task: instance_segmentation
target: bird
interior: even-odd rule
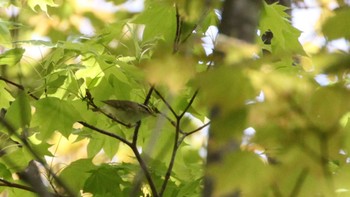
[[[105,105],[101,107],[101,110],[105,113],[126,124],[134,124],[146,117],[152,116],[156,116],[156,114],[155,110],[150,107],[146,105],[131,101],[127,100],[104,100],[102,101]]]

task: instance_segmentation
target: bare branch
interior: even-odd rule
[[[185,137],[186,136],[192,135],[192,134],[197,132],[206,127],[210,125],[210,122],[209,122],[205,124],[192,131],[185,133]]]
[[[0,187],[4,186],[9,187],[16,188],[24,190],[31,192],[36,193],[34,189],[30,187],[23,185],[15,183],[10,182],[5,180],[1,178],[0,179]]]
[[[155,185],[153,181],[149,171],[148,170],[146,162],[143,160],[136,146],[132,146],[129,148],[131,148],[137,160],[140,165],[143,172],[147,180],[151,190],[154,197],[162,196],[163,195],[158,195],[158,193]]]
[[[170,105],[159,92],[155,89],[154,90],[155,92],[161,99],[168,108],[177,119],[178,117],[178,116],[171,106]]]
[[[141,125],[141,120],[137,122],[135,127],[133,136],[133,140],[132,142],[134,146],[136,146],[138,137],[139,129]],[[146,105],[148,105],[149,102],[154,89],[154,88],[152,85],[148,92],[144,102],[143,104]]]
[[[179,49],[180,42],[181,36],[182,26],[182,22],[181,17],[179,13],[178,7],[179,6],[175,5],[176,13],[176,31],[173,47],[173,53],[176,53]]]
[[[180,144],[179,144],[180,124],[180,118],[178,118],[176,124],[176,130],[174,139],[174,143],[171,157],[169,165],[166,173],[164,179],[164,183],[163,181],[162,187],[160,191],[159,196],[163,196],[163,194],[166,188],[168,182],[170,178],[171,174],[175,161],[177,151]]]
[[[130,146],[133,144],[131,143],[124,138],[118,135],[101,129],[87,123],[82,121],[78,121],[78,123],[82,124],[84,126],[104,135],[110,136],[111,137],[117,139],[122,142],[129,146]]]
[[[192,97],[191,98],[188,104],[184,110],[179,117],[182,118],[187,111],[191,106],[194,101],[194,99],[195,99],[197,95],[199,90],[196,90]]]

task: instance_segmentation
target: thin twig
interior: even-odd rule
[[[84,99],[82,100],[86,100],[89,107],[90,106],[91,106],[93,111],[97,111],[101,113],[107,117],[115,122],[116,122],[128,128],[131,128],[132,126],[133,125],[129,124],[123,122],[119,120],[113,116],[107,113],[102,110],[95,104],[93,100],[94,100],[94,99],[90,93],[88,89],[86,91],[86,95]]]
[[[180,39],[181,39],[182,23],[181,16],[180,16],[177,4],[175,5],[176,13],[176,32],[174,42],[173,49],[173,53],[176,53],[179,49]]]
[[[207,123],[201,126],[196,129],[189,132],[185,133],[185,136],[188,136],[193,134],[193,133],[197,132],[206,127],[210,125],[210,122],[207,122]]]
[[[144,174],[150,187],[153,196],[158,197],[158,193],[154,182],[153,181],[149,171],[148,170],[146,161],[143,159],[138,151],[137,146],[137,142],[139,130],[142,123],[141,120],[137,122],[134,131],[132,144],[130,146],[138,162],[139,163]],[[151,96],[154,90],[155,90],[153,85],[151,87],[148,92],[143,104],[147,106],[151,98]],[[137,191],[142,179],[143,178],[139,176],[135,176],[135,178],[134,182],[135,182],[134,188],[132,191],[135,193]]]
[[[303,184],[309,172],[310,171],[306,168],[304,168],[299,175],[297,180],[296,181],[295,185],[289,196],[292,197],[296,197],[298,196],[301,189],[301,187]]]
[[[283,195],[282,195],[280,190],[277,185],[278,184],[273,184],[271,187],[273,194],[275,197],[283,197]]]
[[[82,121],[78,121],[78,123],[82,124],[84,126],[104,135],[106,135],[113,138],[117,139],[122,142],[129,146],[133,145],[129,141],[122,137],[118,135],[101,129],[87,123]]]
[[[0,187],[3,186],[9,187],[16,188],[28,191],[35,193],[36,193],[34,189],[30,187],[23,185],[15,183],[10,182],[5,180],[1,178],[0,177],[0,182],[3,182],[1,183],[3,184],[0,183]]]
[[[182,39],[180,43],[185,43],[192,34],[193,36],[193,32],[197,30],[197,29],[204,20],[206,15],[208,14],[209,10],[208,8],[207,10],[203,12],[202,16],[199,18],[198,22],[194,25],[192,29],[188,34],[188,35],[185,36],[183,40]]]
[[[132,142],[134,146],[136,146],[138,137],[139,129],[141,125],[141,120],[137,122],[134,130],[133,136],[133,140]],[[153,87],[152,85],[148,92],[143,104],[146,105],[148,105],[149,102],[154,89],[154,85]]]
[[[171,174],[175,161],[176,154],[179,146],[179,139],[180,129],[179,124],[180,126],[180,119],[182,118],[178,118],[177,121],[176,126],[176,130],[174,139],[174,143],[171,157],[169,165],[166,173],[164,179],[164,183],[163,181],[162,187],[160,191],[159,196],[161,196],[162,197],[165,190],[168,182],[170,178]]]
[[[24,86],[23,86],[19,84],[9,80],[1,76],[0,75],[0,80],[5,81],[5,82],[10,84],[16,87],[21,90],[25,90]],[[34,99],[37,100],[39,100],[39,98],[32,94],[33,93],[27,92],[29,95],[30,96]]]
[[[177,119],[178,117],[178,116],[171,106],[170,105],[159,92],[155,89],[154,90],[155,92],[161,99],[168,108]]]
[[[197,95],[199,90],[197,89],[191,98],[189,102],[184,110],[179,117],[182,118],[187,111],[191,106],[194,101],[194,99],[195,99]]]
[[[153,181],[149,171],[148,170],[146,162],[143,160],[136,146],[132,146],[129,148],[131,148],[137,160],[140,165],[143,172],[147,180],[149,185],[152,192],[152,195],[155,197],[161,196],[160,194],[159,196],[155,185]]]

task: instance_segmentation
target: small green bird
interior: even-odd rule
[[[112,116],[122,122],[126,124],[134,124],[144,118],[150,116],[156,116],[156,114],[154,110],[148,106],[146,105],[137,103],[132,101],[122,100],[103,100],[105,101],[101,101],[106,104],[100,109],[104,112]]]

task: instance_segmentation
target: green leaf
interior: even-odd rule
[[[17,64],[21,59],[25,50],[22,48],[15,48],[7,51],[2,54],[0,54],[0,65],[7,65],[12,66]]]
[[[90,171],[96,168],[95,164],[94,166],[91,159],[81,159],[73,162],[63,170],[59,176],[69,187],[74,193],[79,194],[85,183],[85,181],[89,176],[90,178]]]
[[[4,81],[0,81],[0,108],[8,108],[10,105],[10,101],[13,101],[14,99],[7,89],[4,89],[8,86],[7,85]]]
[[[241,70],[236,69],[227,67],[220,67],[220,68],[209,71],[198,76],[196,80],[196,84],[198,84],[201,89],[199,93],[203,102],[208,106],[212,106],[219,107],[222,113],[227,113],[242,107],[250,99],[254,98],[255,94],[251,84],[248,78],[244,74]],[[217,85],[219,81],[224,82]]]
[[[33,125],[40,127],[40,137],[44,140],[50,138],[54,131],[57,130],[62,133],[62,135],[68,138],[72,131],[72,127],[75,122],[81,119],[79,114],[71,103],[54,97],[49,97],[40,100],[35,103],[36,111],[33,118]]]
[[[54,43],[50,41],[38,40],[22,40],[20,41],[16,41],[16,43],[20,43],[32,45],[40,45],[45,46],[50,48],[57,47],[57,43]]]
[[[172,43],[175,37],[176,25],[176,17],[175,8],[172,4],[165,2],[158,2],[158,1],[149,4],[142,13],[138,16],[136,18],[133,22],[137,24],[144,24],[145,28],[143,34],[143,40],[148,41],[146,40],[151,40],[157,37],[161,37],[167,42]]]
[[[111,159],[114,157],[118,150],[119,146],[119,141],[115,139],[110,137],[106,137],[105,141],[104,142],[103,149],[108,157]]]
[[[337,73],[342,72],[346,70],[348,70],[348,66],[350,62],[350,57],[348,53],[339,52],[336,52],[332,53],[320,53],[312,57],[313,64],[316,65],[315,67],[319,73]]]
[[[21,91],[17,98],[16,99],[11,105],[5,115],[5,119],[13,128],[15,130],[19,129],[21,127],[29,126],[31,119],[31,107],[28,100],[27,95],[25,94]],[[15,131],[10,131],[13,132]]]
[[[198,180],[193,180],[189,182],[182,183],[179,187],[179,191],[177,195],[178,197],[187,196],[191,196],[195,197],[196,196],[200,196],[201,189],[200,191],[199,187],[200,189],[202,185],[202,179],[196,179]]]
[[[35,12],[36,12],[35,6],[39,6],[41,10],[45,12],[47,14],[48,14],[47,11],[47,6],[53,7],[57,7],[58,5],[59,4],[55,4],[53,0],[28,0],[28,2],[27,2],[29,7]]]
[[[250,152],[242,152],[237,150],[237,151],[226,154],[224,158],[214,164],[210,166],[208,173],[209,173],[209,177],[213,177],[216,181],[214,187],[216,188],[215,192],[212,196],[226,196],[229,194],[233,194],[238,188],[247,196],[263,196],[261,192],[263,192],[265,187],[269,187],[270,185],[268,181],[270,179],[268,174],[269,170],[269,166],[264,164],[261,160],[258,155]]]
[[[16,197],[20,196],[31,197],[35,197],[39,196],[37,194],[30,191],[25,190],[21,189],[9,189],[8,196],[9,197]],[[19,184],[23,184],[22,182]]]
[[[263,33],[269,30],[273,33],[273,37],[271,42],[272,52],[276,54],[281,54],[288,57],[290,53],[294,54],[295,53],[301,55],[306,55],[301,45],[298,40],[299,35],[300,36],[301,32],[297,29],[293,27],[288,19],[288,15],[284,12],[287,8],[281,5],[276,3],[269,5],[264,2],[259,26],[260,26],[260,31]]]
[[[14,151],[4,155],[0,158],[0,162],[5,164],[9,170],[13,173],[14,172],[18,172],[18,171],[27,167],[30,160],[31,161],[33,159],[30,152],[24,148],[19,148]]]
[[[52,94],[56,92],[58,89],[62,87],[64,83],[67,78],[66,72],[61,74],[58,73],[51,76],[50,77],[47,81],[47,89],[46,93],[48,94]]]
[[[87,151],[88,157],[92,157],[91,158],[95,156],[95,155],[99,153],[103,146],[104,142],[103,137],[98,135],[93,135],[90,139],[89,143],[87,147]]]
[[[31,146],[35,153],[37,153],[37,155],[42,156],[53,156],[51,152],[48,150],[52,145],[45,142],[41,142],[40,144],[32,144]]]
[[[340,118],[348,111],[350,110],[350,106],[349,102],[350,92],[346,89],[338,85],[322,87],[315,92],[307,103],[306,110],[307,115],[311,119],[313,123],[326,131],[334,126],[339,123]]]
[[[332,40],[340,38],[345,38],[349,40],[350,38],[350,29],[348,25],[348,20],[350,17],[350,8],[348,7],[343,7],[334,11],[335,15],[329,18],[327,18],[322,27],[322,31],[326,37],[330,40]]]
[[[7,22],[6,22],[2,20],[0,20],[0,43],[5,43],[10,44],[11,39],[11,35],[9,30]],[[1,58],[0,61],[1,62]],[[1,63],[0,64],[1,66]]]
[[[0,163],[0,177],[4,179],[8,180],[12,179],[12,173],[8,170],[7,166],[2,163]]]
[[[124,182],[120,176],[119,175],[118,170],[116,167],[107,165],[103,165],[89,172],[92,174],[87,178],[83,188],[84,192],[89,192],[95,195],[108,196],[112,197],[113,196],[118,196],[122,193],[121,186]]]
[[[347,164],[343,166],[342,167],[339,172],[335,175],[335,179],[336,191],[345,195],[341,195],[344,196],[350,195],[350,165]]]

